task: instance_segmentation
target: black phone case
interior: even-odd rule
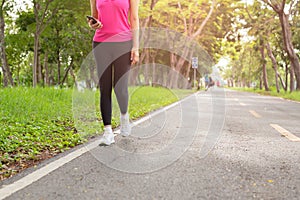
[[[97,23],[96,19],[94,17],[90,16],[86,16],[90,21],[91,19],[93,24]]]

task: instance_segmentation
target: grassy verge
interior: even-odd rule
[[[34,165],[41,161],[80,144],[84,143],[90,137],[101,133],[101,126],[101,120],[99,108],[99,92],[91,92],[86,96],[80,93],[80,97],[85,101],[90,104],[84,107],[85,111],[80,110],[80,114],[88,116],[92,114],[94,118],[92,121],[96,128],[89,128],[88,134],[81,134],[80,128],[75,122],[73,113],[74,109],[74,101],[81,99],[74,97],[73,89],[34,88],[23,88],[14,88],[0,89],[0,180],[7,178],[21,171],[26,168]],[[164,88],[141,87],[130,88],[130,93],[129,112],[132,119],[137,119],[152,111],[177,101],[193,92],[190,90],[177,90],[171,91]],[[112,123],[114,127],[119,126],[119,113],[115,96],[113,99],[113,114]],[[80,116],[76,119],[86,127],[91,127],[88,121],[83,121]],[[82,98],[83,97],[91,97],[92,98]]]
[[[250,92],[257,93],[262,95],[266,95],[279,97],[291,100],[298,101],[300,102],[300,91],[289,92],[281,91],[278,94],[277,91],[275,89],[271,89],[271,91],[267,91],[258,89],[248,88],[229,88],[234,90]]]

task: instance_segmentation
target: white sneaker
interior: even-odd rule
[[[125,136],[129,136],[131,132],[131,128],[129,120],[129,114],[127,113],[124,115],[121,114],[120,119],[120,133],[121,135],[127,137]]]
[[[113,128],[108,127],[110,128],[104,128],[104,133],[102,137],[101,139],[100,137],[100,144],[98,145],[103,146],[107,146],[111,144],[115,143],[114,136],[112,129]]]

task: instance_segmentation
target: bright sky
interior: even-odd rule
[[[251,5],[252,3],[253,5],[253,1],[255,0],[241,0],[241,1]]]
[[[24,1],[18,0],[17,2],[16,9],[26,10],[27,5],[29,5],[30,8],[32,5],[32,1],[30,0],[22,0]]]
[[[227,67],[230,61],[229,60],[227,57],[222,57],[222,59],[221,57],[219,61],[216,65],[216,66]]]
[[[31,0],[24,0],[22,1],[20,0],[15,1],[17,2],[15,6],[13,8],[14,10],[12,14],[11,12],[10,15],[13,19],[16,19],[17,17],[17,15],[13,13],[15,13],[18,11],[22,11],[26,10],[28,6],[31,7],[33,6]]]

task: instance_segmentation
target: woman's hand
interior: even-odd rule
[[[134,65],[138,63],[139,61],[139,50],[137,49],[132,49],[131,52],[131,65]]]
[[[94,20],[88,20],[89,27],[95,30],[100,29],[104,26],[103,25],[99,20],[95,19],[97,22],[95,23],[91,22]]]

